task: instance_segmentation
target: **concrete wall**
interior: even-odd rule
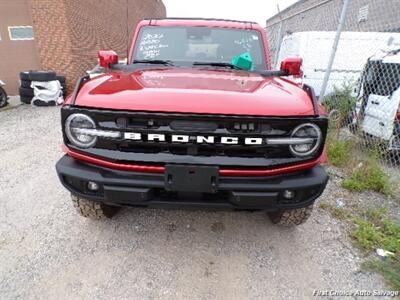
[[[8,26],[29,26],[33,25],[29,7],[28,0],[0,0],[0,79],[6,83],[5,89],[9,95],[18,94],[19,78],[19,72],[31,69],[38,69],[40,64],[39,63],[37,52],[36,40],[22,41],[24,40],[10,40],[8,29]]]

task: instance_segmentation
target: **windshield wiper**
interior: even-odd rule
[[[288,72],[285,70],[266,70],[262,71],[256,70],[251,70],[253,71],[249,71],[260,75],[264,77],[269,77],[278,76],[276,77],[283,76],[288,76]],[[236,67],[232,64],[224,62],[194,62],[193,65],[204,66],[206,66],[227,67],[238,70],[243,70]]]
[[[172,61],[168,60],[153,60],[145,59],[143,60],[135,60],[131,63],[136,64],[136,63],[151,64],[159,64],[163,65],[172,66],[174,65]]]
[[[224,67],[228,67],[232,69],[236,69],[236,68],[233,64],[224,62],[193,62],[193,65],[196,66],[207,66]]]
[[[288,76],[289,74],[287,70],[266,70],[262,71],[256,71],[254,72],[264,77],[273,77]]]

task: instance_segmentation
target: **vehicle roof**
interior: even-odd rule
[[[380,61],[383,63],[389,63],[400,64],[400,48],[396,51],[390,51],[381,50],[374,54],[369,60],[370,61]]]
[[[263,28],[255,22],[249,21],[243,21],[223,19],[201,18],[165,18],[163,19],[146,19],[140,22],[139,25],[165,26],[193,26],[216,27],[230,28],[241,29],[254,29],[259,30]]]

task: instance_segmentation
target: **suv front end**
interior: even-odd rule
[[[74,195],[109,205],[158,206],[190,206],[235,209],[261,209],[274,212],[311,206],[324,190],[328,177],[320,165],[327,128],[327,119],[323,116],[305,118],[259,117],[153,113],[88,109],[65,106],[62,110],[62,122],[66,155],[57,164],[57,171],[63,185]]]
[[[82,215],[96,218],[109,217],[121,206],[147,206],[204,207],[228,209],[266,210],[274,223],[285,225],[297,225],[305,222],[310,215],[314,202],[322,193],[329,179],[321,165],[326,159],[324,149],[328,120],[310,87],[300,85],[279,76],[301,76],[301,59],[293,58],[283,61],[280,71],[270,71],[268,46],[263,29],[255,23],[214,20],[174,20],[150,20],[139,23],[127,64],[117,64],[118,58],[113,51],[103,51],[100,56],[100,75],[93,78],[83,77],[61,110],[61,117],[65,154],[55,166],[62,184],[71,192],[73,202]],[[229,63],[233,55],[239,55]]]

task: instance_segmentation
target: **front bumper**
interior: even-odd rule
[[[188,206],[233,209],[261,209],[270,210],[302,208],[311,204],[322,194],[328,180],[328,176],[322,167],[318,166],[308,170],[285,175],[262,177],[232,177],[220,176],[216,193],[184,192],[166,191],[164,174],[122,171],[86,164],[65,155],[56,163],[56,169],[62,184],[73,194],[81,197],[114,205],[143,206],[170,206],[181,207]],[[96,192],[88,189],[88,181],[97,183],[99,188]],[[291,199],[286,199],[283,195],[286,190],[295,191],[295,196]]]

